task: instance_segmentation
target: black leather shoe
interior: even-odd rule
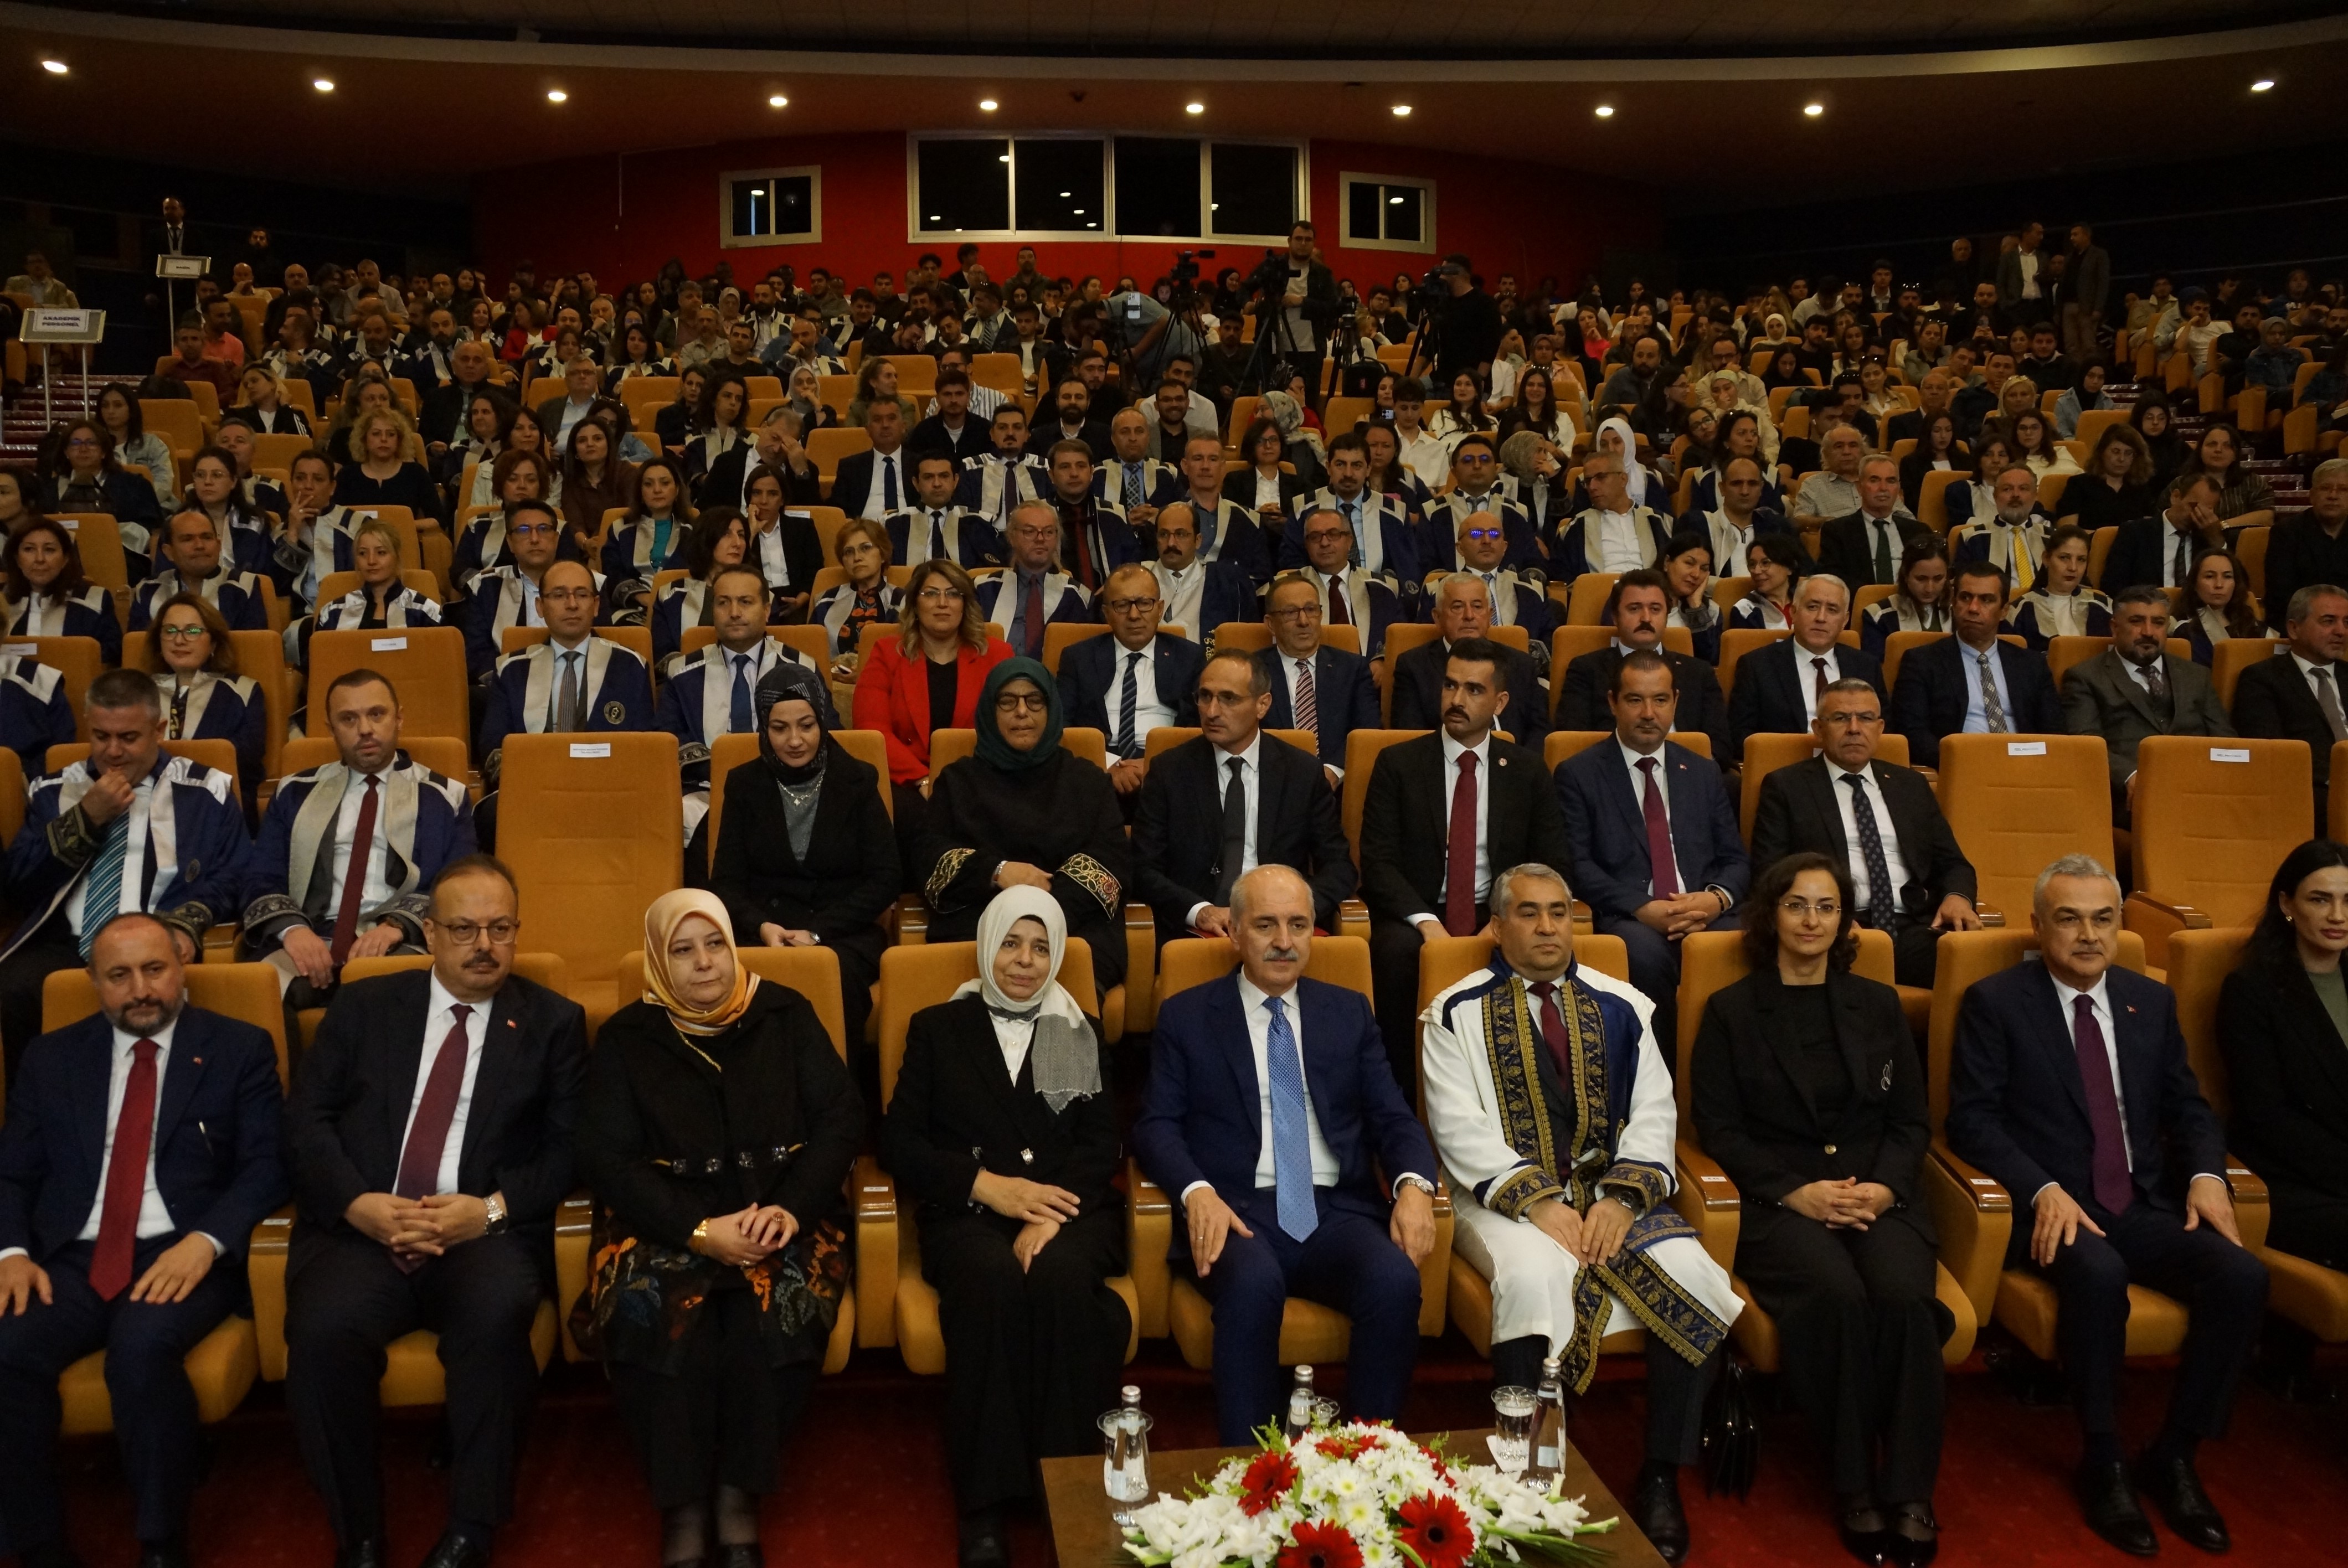
[[[138,1568],[190,1568],[190,1557],[183,1541],[175,1538],[169,1541],[141,1543]]]
[[[1889,1555],[1890,1541],[1888,1522],[1884,1511],[1869,1498],[1861,1497],[1848,1501],[1839,1514],[1838,1523],[1840,1539],[1846,1550],[1857,1560],[1871,1568],[1882,1568]]]
[[[757,1543],[720,1545],[714,1562],[715,1568],[764,1568],[765,1562],[761,1546]]]
[[[2159,1548],[2148,1520],[2137,1501],[2125,1464],[2117,1462],[2083,1464],[2075,1483],[2086,1522],[2100,1537],[2125,1553],[2142,1557],[2156,1556]]]
[[[1925,1568],[1937,1557],[1937,1519],[1928,1502],[1904,1502],[1895,1506],[1890,1527],[1888,1560],[1907,1568]]]
[[[445,1534],[423,1561],[421,1568],[486,1568],[491,1559],[488,1548],[476,1545],[453,1531]]]
[[[1660,1469],[1642,1472],[1630,1504],[1633,1522],[1666,1563],[1678,1564],[1688,1555],[1690,1534],[1679,1492],[1675,1470]]]
[[[2156,1460],[2147,1458],[2137,1461],[2136,1483],[2155,1503],[2171,1530],[2188,1543],[2207,1553],[2222,1553],[2230,1550],[2230,1538],[2226,1523],[2208,1496],[2190,1460],[2182,1459]]]
[[[1010,1559],[1003,1533],[1000,1513],[994,1510],[985,1510],[963,1516],[960,1522],[958,1568],[1007,1568]]]
[[[337,1551],[334,1568],[382,1568],[386,1557],[382,1540],[371,1538],[360,1541]]]

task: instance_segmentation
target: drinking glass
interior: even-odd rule
[[[1495,1432],[1488,1441],[1495,1465],[1506,1478],[1514,1482],[1525,1471],[1539,1403],[1535,1390],[1516,1385],[1496,1389],[1491,1397],[1495,1413]]]

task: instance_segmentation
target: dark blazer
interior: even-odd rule
[[[349,982],[337,989],[314,1043],[301,1061],[285,1109],[285,1148],[297,1208],[293,1267],[300,1267],[306,1238],[355,1235],[343,1217],[351,1202],[366,1193],[392,1191],[424,1050],[431,976],[427,970],[409,970]],[[491,1004],[459,1158],[458,1190],[475,1197],[502,1192],[514,1232],[541,1241],[550,1270],[554,1214],[575,1184],[573,1141],[585,1070],[584,1016],[580,1005],[518,976],[509,976]]]
[[[180,1014],[161,1076],[151,1144],[157,1184],[177,1236],[201,1231],[221,1245],[227,1263],[243,1258],[253,1228],[286,1198],[287,1175],[280,1156],[282,1100],[274,1049],[268,1034],[250,1024],[188,1006]],[[101,1012],[31,1040],[8,1091],[5,1124],[0,1128],[0,1249],[24,1247],[36,1264],[44,1264],[78,1238],[98,1200],[103,1175],[113,1042],[112,1026]]]
[[[2230,1149],[2266,1181],[2280,1204],[2296,1198],[2339,1203],[2348,1200],[2348,1050],[2294,955],[2277,964],[2267,961],[2253,949],[2223,984],[2217,1016],[2219,1040],[2230,1074],[2232,1111],[2228,1128]]]
[[[2017,1214],[2026,1213],[2035,1194],[2052,1181],[2082,1204],[2093,1204],[2094,1138],[2066,1009],[2044,965],[2031,961],[1985,978],[1970,987],[1961,1003],[1951,1071],[1946,1132],[1955,1153],[1983,1169],[2012,1194]],[[2185,1186],[2196,1173],[2225,1174],[2224,1133],[2192,1074],[2168,988],[2116,966],[2106,975],[2135,1185],[2140,1198],[2159,1209],[2180,1212]]]
[[[1113,746],[1117,737],[1117,709],[1125,651],[1112,634],[1085,640],[1064,650],[1057,678],[1067,725],[1099,728]],[[1172,710],[1175,725],[1196,723],[1197,684],[1204,665],[1204,654],[1200,643],[1160,631],[1153,635],[1149,662],[1159,702]],[[1137,724],[1137,746],[1141,743]]]
[[[1797,661],[1807,656],[1790,635],[1743,658],[1735,667],[1736,680],[1729,699],[1727,725],[1730,740],[1728,760],[1741,760],[1743,744],[1754,733],[1808,733],[1810,726],[1804,692],[1814,673]],[[1842,677],[1866,680],[1881,696],[1885,691],[1880,661],[1869,651],[1838,643],[1835,650],[1836,667]]]
[[[2099,585],[2106,594],[2115,594],[2129,586],[2163,584],[2165,561],[2176,549],[2176,534],[2164,515],[2154,515],[2120,522],[2106,558]],[[2198,535],[2187,541],[2188,561],[2205,547]]]
[[[1197,612],[1198,624],[1189,628],[1189,640],[1203,646],[1210,642],[1217,628],[1231,622],[1262,624],[1262,613],[1258,587],[1245,566],[1231,559],[1194,562],[1203,574]]]
[[[1223,757],[1211,742],[1199,735],[1160,755],[1149,769],[1133,815],[1133,846],[1138,892],[1153,908],[1160,943],[1188,935],[1187,913],[1199,901],[1215,905],[1222,866],[1222,794],[1229,784]],[[1286,743],[1265,735],[1259,743],[1255,844],[1257,864],[1283,865],[1298,870],[1313,886],[1316,921],[1323,929],[1334,930],[1337,904],[1353,894],[1358,881],[1336,798],[1319,763]]]
[[[1853,596],[1860,587],[1881,580],[1875,576],[1875,557],[1863,513],[1855,512],[1826,521],[1821,531],[1818,558],[1820,570],[1840,578]],[[1902,549],[1910,541],[1926,532],[1924,524],[1896,510],[1890,521],[1896,541],[1891,551],[1895,574]]]
[[[1911,766],[1937,766],[1941,738],[1962,732],[1967,704],[1967,682],[1960,659],[1964,651],[1960,639],[1953,635],[1910,651],[1904,659],[1892,703],[1891,728],[1909,740]],[[2010,732],[2021,734],[2059,734],[2065,732],[2044,656],[2001,641],[1994,644],[2006,695],[2006,713]]]
[[[1930,921],[1941,903],[1952,893],[1971,901],[1978,896],[1977,878],[1931,789],[1920,774],[1877,760],[1869,769],[1885,801],[1909,880],[1897,891],[1900,911],[1910,920]],[[1840,795],[1849,794],[1838,770],[1819,756],[1774,772],[1763,781],[1752,833],[1752,864],[1766,867],[1789,854],[1816,851],[1848,866],[1853,851],[1843,833]]]
[[[1443,733],[1437,731],[1386,748],[1378,754],[1366,789],[1360,836],[1363,895],[1375,917],[1397,921],[1443,911],[1447,845]],[[1570,859],[1564,823],[1539,749],[1493,738],[1479,784],[1485,790],[1487,864],[1496,870],[1533,861],[1565,871]]]
[[[2348,580],[2348,528],[2335,536],[2325,532],[2320,520],[2309,512],[2279,522],[2271,528],[2264,570],[2265,592],[2260,597],[2270,626],[2277,636],[2284,634],[2289,604],[2298,589],[2311,583],[2342,583]]]
[[[2322,836],[2333,734],[2303,673],[2285,646],[2271,658],[2252,664],[2238,678],[2232,707],[2234,731],[2243,737],[2301,740],[2308,744],[2312,753],[2313,833]],[[2335,683],[2348,682],[2348,666],[2335,666]]]
[[[828,944],[871,931],[903,886],[897,836],[872,767],[828,740],[823,781],[818,796],[814,828],[804,861],[793,854],[780,792],[765,764],[757,759],[730,770],[724,781],[724,811],[710,866],[710,890],[725,901],[733,927],[745,942],[755,942],[764,922],[813,932]]]
[[[1323,764],[1344,769],[1348,738],[1353,730],[1380,728],[1380,706],[1375,682],[1366,658],[1324,645],[1316,650],[1312,661]],[[1281,656],[1276,645],[1258,652],[1255,660],[1269,682],[1272,702],[1262,725],[1266,728],[1296,728],[1289,684],[1278,666]]]
[[[1611,740],[1590,746],[1558,767],[1554,784],[1567,841],[1572,891],[1601,917],[1628,917],[1651,899],[1652,867],[1644,815],[1622,749]],[[1752,870],[1739,832],[1736,812],[1715,764],[1667,741],[1662,753],[1673,854],[1682,892],[1716,886],[1741,903]]]
[[[1203,1180],[1227,1198],[1252,1192],[1262,1144],[1261,1090],[1236,973],[1169,997],[1159,1009],[1143,1109],[1134,1123],[1131,1141],[1144,1171],[1170,1195]],[[1350,989],[1304,978],[1291,995],[1301,1027],[1300,1041],[1306,1087],[1323,1137],[1340,1165],[1331,1204],[1384,1221],[1390,1209],[1387,1186],[1406,1172],[1435,1181],[1435,1155],[1425,1130],[1396,1085],[1368,998]]]
[[[2163,652],[2161,667],[2171,711],[2163,716],[2141,684],[2127,673],[2118,654],[2109,648],[2068,671],[2061,687],[2061,705],[2066,731],[2075,735],[2102,735],[2106,743],[2116,806],[2125,806],[2127,780],[2136,772],[2138,744],[2145,736],[2168,734],[2231,736],[2236,733],[2216,694],[2209,671],[2193,661]]]
[[[876,453],[870,447],[840,457],[837,467],[829,504],[843,508],[851,518],[860,514],[875,482]],[[915,456],[910,445],[901,446],[897,454],[901,478],[898,510],[916,500],[912,487]]]
[[[427,389],[422,398],[417,428],[420,437],[428,444],[452,445],[466,433],[465,423],[472,398],[480,392],[495,389],[486,376],[482,381],[469,385],[456,380]]]
[[[1389,727],[1432,729],[1440,726],[1442,709],[1441,688],[1449,656],[1446,643],[1440,636],[1390,661],[1393,698]],[[1501,676],[1509,698],[1496,723],[1538,758],[1550,726],[1547,700],[1529,655],[1501,646],[1507,660]]]
[[[1703,1147],[1750,1201],[1778,1206],[1788,1194],[1812,1182],[1852,1178],[1890,1187],[1900,1201],[1885,1217],[1933,1238],[1929,1214],[1918,1203],[1931,1132],[1924,1071],[1893,988],[1842,970],[1830,970],[1825,983],[1834,1028],[1832,1041],[1799,1039],[1784,1009],[1787,988],[1774,968],[1756,970],[1710,996],[1691,1055],[1693,1119]],[[1821,1101],[1841,1102],[1838,1114],[1821,1111]]]
[[[913,426],[905,444],[915,454],[942,453],[953,458],[957,465],[990,450],[989,422],[966,412],[959,437],[946,428],[941,415],[931,415]]]
[[[711,464],[699,493],[700,505],[739,505],[754,460],[760,466],[770,466],[757,458],[755,440],[738,443]],[[823,504],[819,474],[811,460],[804,472],[794,468],[786,459],[771,465],[783,481],[786,505],[808,507]],[[797,559],[793,559],[793,583],[804,586],[822,564],[819,541],[816,557],[806,578],[799,577]]]
[[[1272,548],[1251,509],[1229,498],[1220,498],[1211,517],[1200,504],[1189,501],[1187,493],[1175,498],[1191,506],[1200,538],[1200,555],[1211,562],[1232,562],[1242,568],[1258,589],[1268,583],[1272,574]]]
[[[1561,731],[1612,730],[1614,723],[1608,700],[1614,674],[1623,656],[1611,642],[1604,647],[1573,658],[1561,674],[1552,673],[1552,683],[1562,683],[1552,728]],[[1664,650],[1659,651],[1673,670],[1678,702],[1674,727],[1683,732],[1701,732],[1710,740],[1715,760],[1730,756],[1727,709],[1713,665],[1693,656]]]

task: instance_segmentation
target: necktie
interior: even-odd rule
[[[1811,660],[1813,670],[1813,690],[1812,711],[1814,717],[1818,708],[1822,702],[1829,683],[1827,672],[1825,659],[1821,656],[1814,656]]]
[[[1643,758],[1638,764],[1643,775],[1642,806],[1650,855],[1652,889],[1656,898],[1675,898],[1681,891],[1675,858],[1671,838],[1668,816],[1658,781],[1656,758]]]
[[[1859,912],[1861,923],[1872,928],[1890,930],[1897,911],[1896,890],[1890,887],[1888,860],[1876,815],[1864,786],[1864,775],[1846,773],[1842,781],[1849,787],[1860,860],[1868,877],[1869,894],[1868,907]]]
[[[1875,538],[1873,581],[1877,583],[1891,583],[1897,580],[1895,560],[1890,546],[1891,528],[1888,519],[1869,519],[1869,526]]]
[[[884,491],[883,495],[884,509],[892,513],[899,509],[900,502],[900,493],[894,455],[885,455],[881,459]]]
[[[1099,585],[1090,545],[1090,529],[1082,517],[1070,523],[1064,516],[1064,534],[1072,531],[1076,544],[1078,581],[1089,591],[1097,589]]]
[[[2150,694],[2157,700],[2163,699],[2166,695],[2164,670],[2161,659],[2156,657],[2154,661],[2142,667]]]
[[[1138,668],[1142,656],[1138,651],[1129,651],[1127,654],[1119,692],[1119,718],[1115,738],[1116,749],[1120,756],[1128,758],[1138,753],[1135,733],[1138,693]]]
[[[930,513],[930,559],[947,559],[948,553],[943,534],[942,511],[932,508]]]
[[[1566,1076],[1570,1070],[1570,1053],[1569,1040],[1558,999],[1559,985],[1552,980],[1531,984],[1528,989],[1537,1000],[1535,1015],[1540,1030],[1560,1071],[1561,1080],[1571,1081]]]
[[[2097,1204],[2113,1215],[2125,1212],[2133,1203],[2133,1185],[2110,1057],[2091,997],[2083,995],[2074,999],[2075,1046],[2095,1140],[2091,1164],[2093,1194]]]
[[[1929,631],[1937,632],[1943,630],[1937,602],[1927,610],[1925,618],[1925,624],[1922,629]]]
[[[2175,534],[2171,579],[2166,586],[2185,586],[2188,581],[2190,570],[2188,533],[2178,532]]]
[[[2031,559],[2025,525],[2009,526],[2008,533],[2011,577],[2014,591],[2026,594],[2034,581],[2034,570]]]
[[[168,737],[174,740],[188,739],[186,732],[187,725],[186,713],[189,692],[188,687],[175,684],[171,702]]]
[[[146,1186],[146,1174],[150,1157],[158,1076],[156,1059],[159,1048],[154,1040],[142,1039],[134,1043],[134,1055],[108,1158],[99,1229],[88,1278],[90,1286],[102,1300],[111,1300],[130,1285],[137,1230]]]
[[[1303,658],[1292,661],[1295,668],[1292,715],[1296,728],[1320,734],[1316,689],[1310,661]]]
[[[556,730],[561,733],[576,733],[583,728],[582,715],[584,702],[581,667],[582,653],[573,651],[561,654],[564,669],[558,702]]]
[[[1231,757],[1226,763],[1229,777],[1223,805],[1220,869],[1217,888],[1217,903],[1224,907],[1230,905],[1232,886],[1244,869],[1247,815],[1242,758]]]
[[[734,671],[729,715],[729,731],[736,733],[748,733],[753,727],[752,684],[750,675],[753,660],[749,654],[737,653],[731,656]]]
[[[1040,573],[1026,579],[1023,598],[1021,616],[1025,656],[1040,660],[1043,641],[1044,612],[1042,592],[1042,577]]]
[[[372,775],[366,778],[354,833],[342,896],[334,929],[330,951],[331,962],[338,968],[345,962],[355,937],[370,865],[379,804],[379,779]]]
[[[1360,520],[1356,503],[1350,501],[1341,501],[1341,507],[1351,534],[1353,541],[1349,555],[1349,567],[1358,569],[1365,563]]]
[[[1349,593],[1346,588],[1344,574],[1340,573],[1330,579],[1328,585],[1329,620],[1331,625],[1341,626],[1352,625],[1350,611]]]
[[[2007,719],[2002,704],[1990,654],[1985,651],[1975,653],[1980,677],[1986,733],[2001,734],[2009,733]]]
[[[1447,843],[1445,927],[1453,936],[1471,936],[1478,927],[1476,918],[1476,859],[1478,835],[1477,754],[1464,751],[1458,759],[1457,782],[1453,790]]]
[[[2319,704],[2336,739],[2348,739],[2348,718],[2344,718],[2334,683],[2333,668],[2323,667],[2313,671]]]
[[[1494,572],[1485,572],[1480,575],[1488,589],[1488,602],[1493,610],[1492,625],[1510,624],[1509,611],[1513,610],[1513,603],[1504,603]]]
[[[1280,1228],[1298,1242],[1307,1239],[1317,1227],[1303,1075],[1295,1039],[1285,1015],[1283,999],[1268,997],[1267,1063],[1272,1102],[1276,1210]]]
[[[1143,496],[1140,466],[1138,463],[1122,465],[1124,470],[1123,504],[1129,509],[1142,504]]]
[[[413,1199],[429,1195],[438,1191],[438,1172],[463,1084],[469,1051],[466,1025],[473,1009],[462,1004],[452,1007],[452,1024],[431,1063],[404,1146],[394,1186],[396,1195]],[[404,1272],[414,1272],[422,1260],[394,1257]]]
[[[98,931],[111,917],[119,912],[131,814],[126,809],[107,825],[104,840],[88,875],[84,893],[81,938],[78,945],[82,958],[87,959]]]

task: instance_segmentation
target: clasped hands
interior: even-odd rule
[[[1864,1231],[1896,1202],[1896,1194],[1885,1185],[1849,1177],[1835,1181],[1815,1181],[1795,1189],[1781,1199],[1782,1205],[1830,1228],[1849,1228]]]
[[[969,1194],[971,1201],[1006,1217],[1023,1221],[1022,1228],[1014,1240],[1013,1250],[1023,1272],[1030,1268],[1035,1256],[1059,1232],[1064,1224],[1078,1216],[1080,1203],[1076,1194],[1060,1186],[1023,1178],[999,1175],[981,1168],[974,1178]]]
[[[1670,939],[1708,927],[1725,912],[1721,897],[1707,888],[1698,888],[1672,897],[1653,898],[1633,911],[1635,919]]]
[[[698,1234],[688,1244],[695,1251],[730,1266],[746,1267],[757,1264],[796,1237],[798,1227],[795,1215],[778,1204],[750,1204],[736,1212],[706,1217]]]
[[[478,1238],[487,1233],[488,1213],[485,1199],[461,1194],[438,1194],[416,1199],[379,1192],[362,1194],[346,1208],[344,1218],[355,1229],[401,1256],[417,1259],[443,1255],[449,1248]]]

